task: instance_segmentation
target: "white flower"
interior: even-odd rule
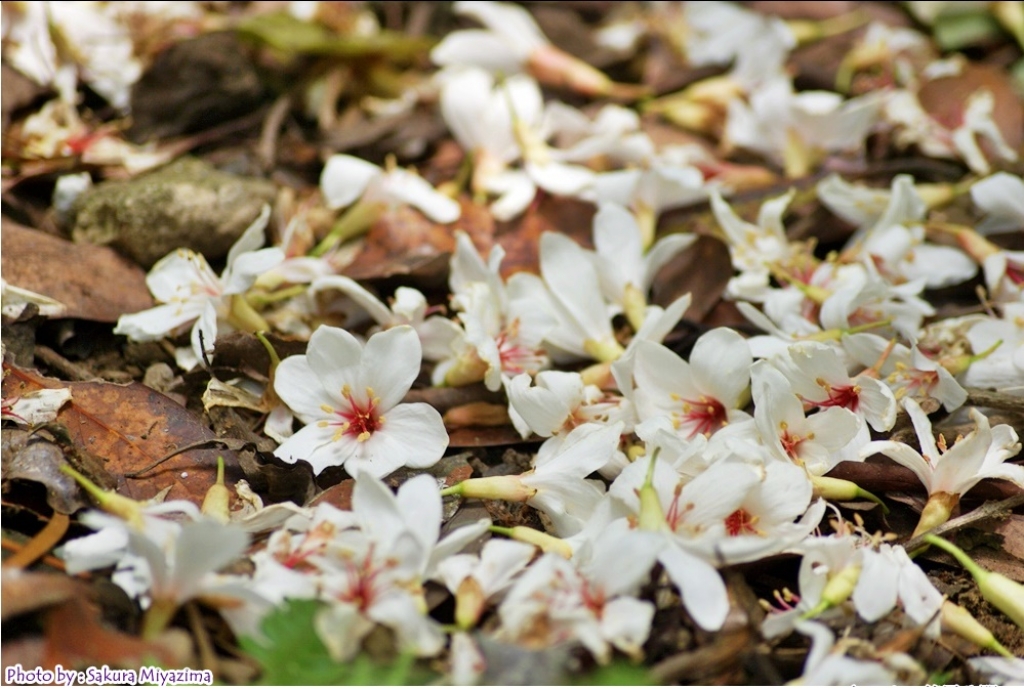
[[[947,449],[944,443],[937,445],[929,419],[913,399],[909,398],[902,402],[913,423],[921,449],[920,453],[904,443],[895,441],[875,441],[864,447],[860,456],[865,457],[878,453],[883,454],[914,472],[927,490],[930,496],[941,492],[955,497],[965,493],[985,478],[1000,478],[1024,487],[1024,466],[1005,463],[1005,460],[1018,454],[1021,448],[1017,434],[1011,426],[1004,424],[990,427],[987,417],[972,408],[969,413],[978,427]]]
[[[751,93],[748,104],[739,99],[730,101],[724,137],[730,145],[758,152],[785,166],[789,177],[804,176],[827,153],[854,151],[863,147],[864,140],[878,119],[880,101],[873,95],[863,96],[844,101],[841,95],[827,91],[810,91],[795,93],[789,77],[781,76],[769,80]]]
[[[1018,658],[1008,658],[985,656],[971,658],[967,661],[973,669],[986,675],[985,680],[997,685],[1018,686],[1024,683],[1024,659]]]
[[[960,112],[961,118],[957,126],[951,128],[938,121],[925,111],[915,94],[905,90],[898,90],[888,95],[885,104],[885,118],[897,126],[896,140],[901,146],[916,145],[927,155],[946,158],[961,158],[974,172],[985,175],[990,172],[991,167],[988,159],[980,147],[979,140],[984,139],[994,153],[1003,160],[1017,161],[1017,153],[1009,147],[993,117],[995,101],[991,92],[986,89],[978,89],[967,99],[966,104]]]
[[[449,356],[435,367],[433,378],[435,384],[462,385],[482,380],[490,390],[497,391],[507,379],[525,372],[532,374],[547,367],[549,360],[542,340],[556,323],[550,312],[547,291],[538,276],[518,272],[504,284],[498,271],[505,251],[495,244],[486,265],[467,234],[456,232],[456,250],[452,257],[449,283],[453,294],[451,302],[464,326],[465,333],[449,341]]]
[[[752,366],[750,372],[755,411],[754,418],[763,442],[775,458],[803,466],[812,477],[824,475],[841,461],[838,454],[856,434],[860,425],[858,417],[845,408],[835,406],[805,417],[802,403],[783,374],[766,361],[759,361]]]
[[[636,386],[633,396],[640,421],[668,415],[680,436],[691,438],[699,433],[709,436],[728,423],[749,418],[743,410],[752,358],[745,340],[735,331],[725,328],[716,328],[702,335],[694,346],[689,363],[662,345],[642,340],[637,344],[633,370]]]
[[[4,398],[2,402],[2,418],[6,421],[13,421],[20,424],[31,426],[55,420],[61,407],[73,398],[70,388],[36,390],[17,397]]]
[[[959,376],[964,385],[990,388],[1009,391],[1020,391],[1024,386],[1024,302],[1011,303],[1001,305],[1002,318],[983,316],[967,330],[967,338],[974,356],[989,352],[987,356],[971,362],[969,368]]]
[[[499,609],[502,624],[499,635],[510,640],[545,647],[569,640],[577,641],[593,654],[599,663],[608,663],[612,646],[638,659],[642,653],[641,648],[649,633],[654,611],[653,603],[636,599],[632,595],[647,577],[654,560],[654,549],[648,542],[651,535],[618,529],[608,531],[574,552],[573,563],[554,553],[544,554],[514,584]]]
[[[623,352],[612,331],[611,317],[613,310],[602,295],[598,273],[586,251],[568,236],[553,232],[546,232],[541,235],[540,250],[540,271],[550,293],[550,303],[559,322],[558,326],[546,335],[546,340],[558,350],[570,356],[608,361],[616,359]]]
[[[284,260],[284,253],[278,248],[258,249],[265,243],[264,232],[270,216],[270,206],[264,206],[262,212],[230,249],[224,273],[219,277],[214,273],[203,256],[187,249],[181,249],[168,255],[156,263],[147,276],[147,285],[159,305],[151,309],[134,314],[121,316],[113,333],[124,335],[135,341],[155,341],[191,326],[191,347],[181,347],[176,350],[176,361],[181,368],[189,370],[203,360],[203,348],[211,349],[220,329],[239,327],[249,330],[266,329],[260,318],[244,300],[243,293],[250,288],[259,276]]]
[[[496,598],[511,586],[513,580],[527,565],[537,550],[534,546],[510,540],[491,538],[484,546],[479,556],[466,554],[453,555],[438,563],[437,573],[447,587],[456,597],[456,622],[462,630],[472,627],[479,619],[487,603]]]
[[[526,71],[543,83],[554,86],[564,86],[589,95],[607,94],[622,88],[596,69],[552,45],[525,8],[509,3],[474,1],[455,2],[453,8],[456,13],[473,17],[487,28],[450,32],[431,52],[431,58],[436,64],[444,66],[469,65],[483,68],[495,73],[510,74]]]
[[[510,415],[514,424],[525,439],[531,432],[545,438],[568,433],[577,426],[590,422],[605,423],[623,420],[629,413],[628,407],[624,408],[622,399],[604,392],[594,385],[585,385],[580,373],[561,371],[543,371],[537,374],[532,387],[529,375],[521,374],[512,379],[506,386]]]
[[[806,659],[800,682],[808,686],[888,686],[897,684],[897,675],[879,662],[857,659],[834,652],[835,636],[829,628],[822,623],[804,620],[795,623],[796,629],[801,633],[812,638],[811,650]]]
[[[634,215],[620,205],[613,203],[601,203],[593,222],[593,230],[599,281],[606,298],[621,307],[635,328],[639,328],[643,322],[642,310],[646,305],[647,296],[654,279],[660,269],[679,253],[687,248],[697,239],[693,234],[671,234],[655,242],[646,253],[640,227]]]
[[[275,376],[275,392],[306,425],[276,450],[275,454],[286,462],[307,461],[318,475],[328,466],[343,466],[352,476],[363,471],[380,478],[403,466],[426,468],[438,462],[447,446],[448,438],[439,413],[426,403],[399,404],[420,371],[421,348],[415,332],[410,326],[399,326],[373,335],[363,348],[349,332],[322,325],[311,337],[306,355],[288,357],[278,366]]]
[[[988,215],[976,229],[980,232],[986,233],[1024,228],[1024,179],[1006,172],[998,172],[973,184],[970,192],[974,204]]]
[[[895,422],[897,407],[896,399],[890,389],[878,379],[863,374],[853,377],[847,375],[846,368],[835,349],[822,343],[811,341],[791,344],[785,353],[771,357],[771,363],[786,376],[794,391],[804,404],[823,409],[834,407],[844,408],[855,414],[858,420],[859,430],[841,454],[844,459],[856,460],[861,447],[871,440],[868,426],[879,432],[891,429]]]
[[[350,298],[384,329],[408,324],[417,332],[422,346],[424,359],[435,361],[450,356],[453,343],[462,333],[461,329],[450,319],[439,316],[426,317],[429,309],[425,296],[416,289],[402,286],[396,289],[391,305],[387,305],[351,278],[338,275],[329,275],[317,279],[310,285],[310,293],[315,294],[327,290],[338,290]]]
[[[386,171],[378,166],[350,155],[336,154],[329,158],[321,174],[320,187],[329,208],[340,208],[348,206],[360,198],[363,203],[380,203],[390,206],[405,204],[414,206],[435,222],[450,223],[459,219],[462,210],[457,202],[434,189],[430,184],[414,173],[398,168]]]
[[[857,362],[865,366],[874,366],[891,345],[889,352],[878,370],[882,381],[889,386],[898,401],[908,396],[919,401],[930,398],[937,400],[950,412],[962,406],[967,398],[967,393],[945,367],[924,355],[916,345],[911,349],[898,343],[892,343],[870,332],[842,336],[843,347]]]

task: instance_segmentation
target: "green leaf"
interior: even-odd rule
[[[982,44],[996,40],[1005,33],[998,22],[988,11],[940,15],[936,20],[933,30],[936,41],[943,50],[957,50],[970,46]]]
[[[364,653],[345,663],[335,662],[316,633],[313,622],[316,614],[325,604],[311,600],[290,600],[282,607],[270,613],[261,623],[262,639],[242,637],[240,643],[242,649],[260,664],[263,670],[259,680],[260,685],[335,685],[350,686],[361,685],[394,686],[426,683],[425,673],[416,667],[414,658],[407,654],[398,656],[390,666],[380,666]]]
[[[426,53],[434,43],[433,39],[409,37],[397,32],[383,30],[370,36],[339,35],[318,24],[302,21],[285,12],[271,12],[251,16],[242,21],[237,28],[240,33],[258,40],[287,55],[305,54],[333,56],[343,58],[357,58],[371,56],[385,57],[391,60],[408,60]]]
[[[653,686],[657,684],[650,674],[648,669],[644,667],[625,660],[617,660],[608,665],[597,667],[591,672],[579,678],[574,684],[581,685],[604,686]]]

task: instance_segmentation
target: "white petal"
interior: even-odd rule
[[[659,558],[669,576],[679,589],[684,605],[697,624],[703,629],[709,631],[716,631],[722,628],[730,607],[726,588],[719,573],[708,563],[676,546],[666,546],[659,554]]]
[[[365,390],[359,374],[363,348],[355,337],[343,329],[329,326],[320,326],[313,332],[308,343],[306,356],[309,367],[319,379],[321,387],[337,400],[332,406],[337,407],[342,397],[342,391],[347,386],[354,397],[361,399],[365,396]]]
[[[373,335],[368,341],[362,355],[360,367],[365,385],[372,388],[375,396],[379,397],[381,410],[389,410],[401,401],[408,392],[420,371],[422,361],[420,341],[415,331],[409,326],[398,326]]]
[[[372,181],[383,174],[383,170],[377,165],[349,155],[337,154],[329,158],[321,174],[320,187],[328,208],[336,209],[350,205],[362,195]]]
[[[735,331],[728,328],[715,328],[702,335],[695,344],[690,357],[692,377],[695,385],[704,393],[719,400],[730,410],[738,407],[742,396],[749,384],[749,368],[754,363],[749,346],[744,338]]]

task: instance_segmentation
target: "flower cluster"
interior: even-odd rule
[[[328,158],[320,179],[321,209],[335,221],[305,245],[292,234],[305,217],[297,210],[280,244],[267,247],[268,207],[235,244],[219,277],[201,255],[182,249],[156,263],[147,280],[158,306],[120,319],[114,331],[135,341],[174,340],[177,363],[186,371],[215,357],[215,337],[229,330],[274,331],[307,341],[305,353],[277,360],[263,381],[212,382],[208,392],[259,411],[281,462],[308,464],[321,480],[344,472],[354,480],[351,509],[296,507],[251,529],[269,533],[251,548],[238,516],[215,523],[187,503],[133,509],[129,518],[93,514],[82,521],[98,532],[63,547],[70,572],[115,566],[114,581],[152,610],[155,628],[190,598],[233,601],[220,609],[237,631],[253,631],[262,615],[286,599],[318,599],[317,633],[336,660],[351,659],[377,626],[391,630],[399,648],[423,658],[447,654],[452,682],[475,682],[487,661],[480,635],[529,648],[576,642],[601,664],[619,653],[642,658],[657,609],[672,605],[709,633],[723,630],[736,604],[721,570],[785,553],[801,557],[798,594],[782,594],[761,628],[766,639],[797,631],[813,640],[803,677],[807,683],[888,683],[913,660],[847,658],[826,623],[859,617],[873,623],[899,608],[898,622],[934,638],[944,618],[942,597],[905,549],[848,522],[837,507],[882,501],[858,485],[829,476],[839,465],[882,455],[911,470],[929,495],[916,536],[948,520],[962,496],[987,477],[1024,485],[1017,432],[971,408],[972,429],[956,441],[934,436],[928,412],[964,406],[970,385],[1018,393],[1024,388],[1024,254],[1002,248],[995,233],[1024,226],[1024,180],[993,168],[1018,157],[993,119],[993,95],[983,88],[968,96],[954,122],[937,119],[920,104],[921,90],[958,66],[928,58],[916,32],[871,25],[851,51],[842,73],[852,95],[796,89],[785,62],[799,38],[788,24],[724,2],[687,3],[680,11],[686,38],[679,47],[693,66],[731,65],[728,71],[644,104],[648,112],[717,140],[721,147],[656,143],[635,109],[614,103],[586,111],[547,97],[541,86],[624,100],[640,94],[554,47],[524,8],[502,3],[456,2],[454,11],[484,26],[450,33],[430,54],[439,70],[425,87],[467,161],[463,203],[413,171],[339,154]],[[984,178],[962,188],[927,186],[901,174],[882,190],[829,174],[806,194],[853,229],[844,245],[826,254],[786,230],[795,189],[764,199],[754,218],[727,199],[783,175],[803,178],[827,161],[862,154],[867,137],[880,131],[898,146],[960,161]],[[394,206],[409,206],[449,231],[452,248],[445,296],[402,286],[387,300],[343,274],[344,244]],[[659,271],[694,249],[697,234],[656,232],[664,211],[705,200],[732,267],[724,295],[761,334],[748,337],[745,324],[703,329],[690,348],[671,336],[694,301],[690,294],[653,304]],[[540,446],[518,472],[472,477],[447,487],[426,472],[448,452],[450,438],[441,414],[428,402],[407,400],[413,388],[473,386],[500,406],[497,420]],[[513,221],[543,194],[588,201],[596,208],[588,247],[559,231],[537,236],[538,271],[506,274],[505,250],[460,226],[463,209],[473,203],[499,221]],[[444,529],[443,504],[479,499],[522,503],[538,513],[545,530],[484,520]],[[957,318],[939,318],[927,292],[977,279],[985,285],[985,307]],[[950,224],[932,210],[957,195],[971,198],[978,228]],[[426,592],[443,588],[455,599],[452,625],[441,624]],[[4,418],[28,424],[37,396],[4,401]],[[872,67],[886,76],[886,86],[857,96],[858,76]],[[917,446],[888,438],[901,414],[913,422]],[[215,572],[241,556],[252,562],[244,575]],[[382,480],[405,466],[414,474],[393,491]],[[730,160],[737,151],[762,157],[763,168]]]

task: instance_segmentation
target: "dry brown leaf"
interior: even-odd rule
[[[153,307],[153,302],[145,282],[145,271],[110,248],[78,244],[19,225],[4,218],[2,222],[2,269],[4,280],[11,284],[56,299],[68,307],[63,317],[114,323],[123,314],[141,311]]]
[[[217,455],[224,455],[228,482],[242,478],[235,452],[218,449],[194,449],[178,454],[137,478],[125,478],[124,474],[140,470],[167,456],[177,448],[216,438],[215,434],[192,413],[164,395],[137,383],[125,386],[111,383],[68,383],[5,365],[10,372],[3,381],[3,396],[8,397],[40,389],[70,388],[73,399],[58,413],[57,422],[66,426],[73,442],[89,453],[106,461],[105,470],[117,478],[117,492],[138,500],[153,498],[163,489],[170,488],[167,499],[187,499],[201,505],[205,492],[215,482]]]
[[[524,271],[536,274],[539,270],[539,246],[541,234],[548,231],[558,232],[567,235],[585,248],[593,248],[592,235],[592,223],[595,209],[592,204],[566,197],[557,197],[542,193],[538,199],[519,217],[510,221],[496,224],[495,239],[507,252],[501,267],[501,273],[504,279],[517,272]]]
[[[692,302],[686,313],[687,318],[700,323],[719,302],[732,273],[732,266],[727,247],[720,240],[706,236],[700,236],[693,245],[675,257],[658,272],[652,284],[652,302],[662,306],[667,306],[687,292],[692,294]]]
[[[995,66],[972,63],[965,66],[959,75],[935,79],[925,83],[918,93],[920,104],[933,118],[949,129],[953,129],[962,124],[965,106],[970,96],[980,90],[987,90],[992,93],[994,100],[993,119],[1010,147],[1018,151],[1024,139],[1024,108],[1007,70]]]

